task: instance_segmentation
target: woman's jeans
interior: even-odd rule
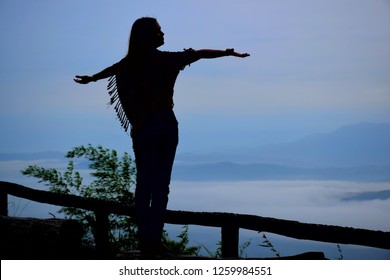
[[[135,156],[137,171],[137,177],[135,197],[136,215],[136,221],[138,229],[139,240],[141,249],[151,249],[160,246],[164,222],[164,217],[167,207],[172,168],[178,143],[178,124],[175,116],[172,110],[165,110],[167,111],[157,112],[147,121],[139,132],[133,136],[133,147]]]

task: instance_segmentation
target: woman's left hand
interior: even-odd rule
[[[246,53],[239,53],[235,52],[233,48],[229,49],[226,49],[226,53],[229,55],[237,57],[244,58],[250,56],[250,54]]]

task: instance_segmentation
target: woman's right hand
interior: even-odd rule
[[[74,79],[75,82],[81,84],[88,84],[90,82],[94,81],[93,77],[92,76],[84,75],[76,75]]]

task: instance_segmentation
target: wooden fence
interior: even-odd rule
[[[184,211],[174,211],[168,210],[166,216],[165,223],[172,224],[191,225],[195,225],[221,228],[221,246],[223,258],[234,258],[238,257],[239,239],[239,229],[246,229],[261,232],[268,232],[292,238],[318,241],[341,244],[353,244],[385,249],[390,249],[390,232],[377,231],[364,229],[327,225],[312,224],[258,216],[229,213],[194,212]],[[96,230],[95,239],[96,249],[102,253],[106,252],[109,246],[109,214],[113,214],[133,216],[136,212],[132,207],[114,202],[95,199],[88,199],[73,195],[63,194],[59,194],[47,191],[36,190],[17,184],[8,182],[0,181],[0,215],[8,216],[8,195],[14,196],[42,203],[50,204],[65,207],[74,207],[94,211],[96,216]]]

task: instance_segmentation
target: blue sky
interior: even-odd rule
[[[180,151],[201,151],[230,148],[236,146],[253,146],[276,141],[287,141],[311,133],[329,131],[343,125],[361,122],[390,122],[390,2],[376,0],[284,1],[278,0],[206,1],[98,1],[0,0],[0,29],[2,34],[0,48],[0,128],[2,132],[0,152],[29,152],[47,150],[65,151],[77,145],[90,143],[99,144],[122,151],[131,149],[131,142],[118,123],[112,108],[107,109],[108,98],[105,81],[83,86],[72,82],[75,74],[93,74],[121,59],[125,55],[131,24],[139,17],[152,16],[157,18],[165,34],[165,44],[161,50],[179,50],[190,47],[223,49],[234,47],[237,51],[251,53],[250,58],[242,59],[230,57],[196,63],[182,72],[176,85],[175,98],[176,110],[181,130]]]

